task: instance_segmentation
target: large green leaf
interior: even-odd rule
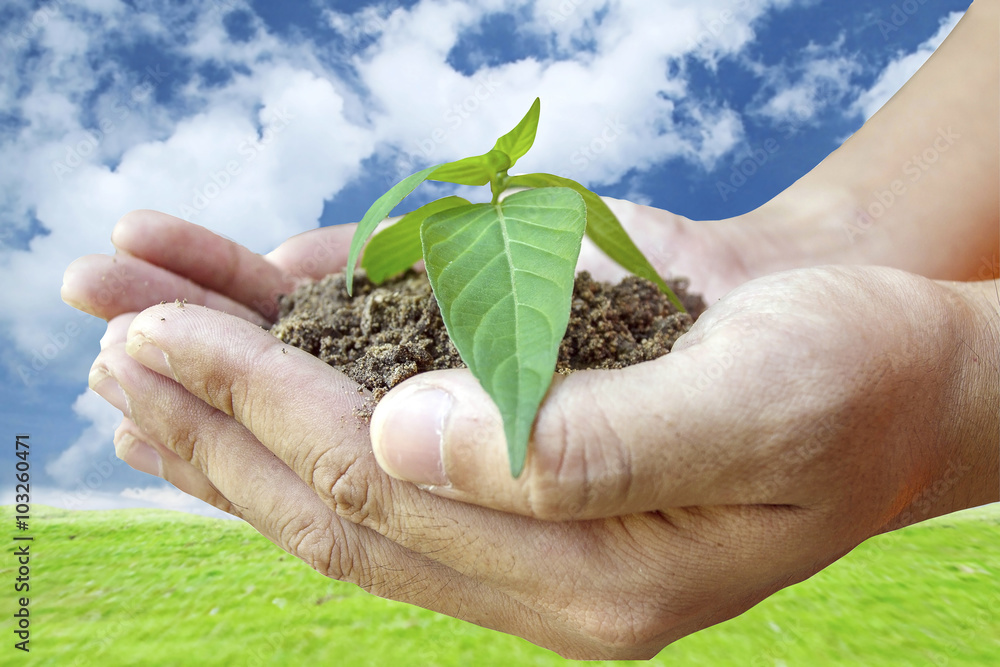
[[[353,277],[358,258],[368,238],[372,234],[379,223],[386,218],[393,208],[407,196],[435,170],[441,165],[436,165],[420,171],[405,178],[377,199],[368,210],[358,224],[349,251],[349,256],[345,271],[347,293],[351,296],[353,288]]]
[[[568,188],[544,188],[517,193],[496,204],[479,204],[442,211],[427,218],[421,228],[425,267],[450,337],[462,358],[497,405],[503,418],[512,474],[518,476],[522,469],[536,412],[553,378],[559,347],[568,323],[576,265],[586,224],[586,206],[580,195]]]
[[[449,196],[429,203],[405,215],[393,224],[372,237],[365,248],[361,263],[371,281],[378,283],[409,268],[422,258],[422,249],[420,235],[420,226],[427,217],[441,211],[470,204],[468,200],[455,196]]]
[[[587,234],[602,251],[624,268],[634,274],[654,282],[680,312],[686,312],[683,304],[632,240],[617,218],[599,196],[573,180],[545,173],[535,173],[510,177],[507,182],[508,187],[527,187],[531,188],[562,187],[570,188],[583,196],[587,209]]]
[[[540,111],[540,98],[536,98],[529,110],[515,128],[497,140],[494,149],[502,151],[509,156],[511,168],[519,158],[526,154],[533,144],[536,134]]]
[[[512,163],[510,157],[501,150],[492,150],[482,155],[465,158],[454,162],[443,164],[429,176],[428,180],[447,182],[464,185],[485,185],[497,173],[509,169]]]

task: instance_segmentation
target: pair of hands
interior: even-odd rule
[[[178,218],[144,210],[127,215],[114,229],[115,256],[82,257],[67,270],[62,295],[70,304],[110,322],[89,380],[92,387],[125,414],[114,443],[124,461],[240,518],[323,574],[355,583],[377,595],[415,604],[516,635],[572,658],[650,658],[671,641],[739,614],[774,592],[814,574],[874,534],[991,499],[996,483],[975,443],[977,427],[964,411],[982,377],[967,370],[976,350],[978,316],[956,288],[891,269],[834,267],[794,271],[756,279],[739,259],[748,245],[767,243],[731,221],[696,224],[660,211],[618,202],[613,205],[640,247],[668,250],[651,253],[658,269],[685,276],[714,303],[667,357],[619,371],[581,372],[556,379],[539,413],[525,472],[511,479],[499,413],[467,371],[442,371],[415,377],[382,399],[369,425],[354,414],[367,396],[352,381],[310,355],[282,343],[260,328],[275,317],[275,297],[303,277],[317,278],[343,268],[353,227],[323,228],[296,236],[264,258]],[[607,261],[587,247],[580,263],[599,277],[612,277]]]

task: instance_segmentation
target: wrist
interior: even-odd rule
[[[892,265],[879,259],[879,243],[858,243],[855,231],[859,204],[850,191],[834,187],[818,186],[810,182],[799,181],[757,209],[734,219],[736,231],[750,237],[739,245],[745,249],[743,260],[751,276],[756,277],[784,270],[822,265],[867,264]]]

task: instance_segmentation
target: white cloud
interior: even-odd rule
[[[952,12],[941,20],[939,29],[934,35],[920,45],[913,53],[901,54],[887,65],[872,87],[859,95],[851,107],[851,114],[861,114],[866,120],[874,115],[917,71],[929,58],[951,32],[963,15],[963,12]]]
[[[761,101],[756,104],[755,112],[777,124],[788,125],[801,125],[811,122],[824,110],[840,102],[851,91],[851,79],[862,69],[852,55],[843,53],[844,38],[842,37],[827,46],[811,43],[786,64],[768,67],[760,65],[751,67],[765,80],[762,89],[766,92]]]
[[[46,471],[56,482],[65,487],[81,486],[89,482],[95,488],[111,477],[113,470],[123,464],[114,456],[113,435],[122,419],[122,414],[89,388],[77,398],[73,405],[73,412],[82,420],[89,423],[77,440],[47,463],[45,467]]]
[[[324,46],[276,37],[256,18],[250,40],[234,41],[226,34],[219,5],[137,11],[120,3],[60,4],[32,34],[43,55],[35,60],[24,56],[28,43],[3,45],[8,62],[20,63],[24,91],[18,98],[8,83],[2,95],[32,123],[3,145],[1,210],[8,233],[27,230],[33,214],[51,234],[34,238],[28,251],[0,251],[0,281],[31,274],[36,278],[26,288],[0,295],[0,321],[19,350],[29,355],[34,342],[63,328],[70,314],[57,296],[64,267],[80,254],[106,251],[113,221],[132,208],[155,208],[186,217],[264,252],[294,233],[315,226],[325,202],[359,174],[361,162],[374,151],[405,154],[401,172],[416,162],[444,161],[489,148],[496,135],[518,120],[535,96],[543,97],[544,109],[537,148],[522,167],[558,171],[590,183],[613,183],[629,171],[676,158],[709,168],[743,139],[740,116],[717,100],[693,98],[681,73],[668,74],[667,60],[691,53],[733,53],[753,37],[752,21],[789,1],[746,0],[734,6],[726,0],[659,5],[631,0],[577,3],[531,2],[424,0],[407,9],[376,7],[351,15],[326,12],[327,20],[343,35],[370,35],[372,46],[352,57],[364,94],[336,78],[320,61]],[[468,76],[451,68],[446,58],[460,36],[488,13],[530,5],[536,20],[522,29],[549,33],[560,44],[591,40],[595,50],[562,52],[488,68]],[[178,85],[186,73],[169,71],[178,64],[170,60],[133,73],[109,56],[109,42],[169,38],[182,24],[185,39],[172,38],[175,55],[223,69],[242,68],[225,84],[212,86],[196,75],[183,85],[175,104],[159,104],[163,87]],[[87,340],[79,339],[66,352],[65,359],[80,358]]]
[[[497,2],[433,2],[426,0],[408,10],[399,10],[376,20],[362,11],[353,25],[340,13],[330,19],[343,34],[374,33],[369,26],[377,26],[378,39],[354,60],[374,106],[373,120],[379,140],[406,153],[401,172],[415,165],[453,159],[489,148],[497,133],[516,122],[536,95],[543,99],[542,119],[535,148],[518,169],[558,171],[588,183],[613,183],[632,169],[642,170],[671,159],[683,159],[709,169],[744,138],[740,116],[719,100],[697,98],[689,88],[683,70],[671,72],[668,63],[692,54],[711,59],[738,52],[754,37],[753,23],[772,9],[788,6],[790,2],[708,0],[704,2],[651,3],[628,0],[609,2],[579,2],[575,0],[539,0],[529,4],[534,19],[518,29],[539,34],[554,44],[551,52],[480,70],[470,77],[448,67],[446,57],[461,31],[472,26],[487,12],[499,7]],[[621,131],[608,133],[609,124]]]
[[[0,282],[23,283],[18,276],[34,276],[21,290],[6,290],[0,298],[0,321],[17,347],[29,357],[35,342],[63,329],[71,313],[58,297],[63,269],[80,254],[110,251],[108,240],[115,219],[134,208],[154,208],[187,217],[264,253],[294,233],[316,226],[325,200],[330,198],[357,174],[360,164],[373,148],[372,130],[347,119],[345,98],[355,93],[322,69],[304,45],[283,43],[262,30],[254,40],[238,43],[227,38],[217,8],[199,16],[186,45],[176,46],[183,55],[222,66],[242,63],[251,73],[235,75],[222,87],[209,87],[195,79],[183,90],[181,103],[171,107],[156,103],[157,87],[173,84],[169,63],[149,67],[142,75],[125,75],[114,62],[92,67],[108,40],[100,24],[62,13],[53,14],[39,30],[38,40],[46,55],[24,72],[27,91],[13,105],[32,122],[3,147],[6,159],[0,164],[0,181],[5,182],[2,215],[8,234],[27,229],[32,214],[52,233],[34,238],[29,249],[0,251]],[[92,341],[75,339],[64,359],[77,359]],[[115,82],[93,101],[87,101],[107,78]]]

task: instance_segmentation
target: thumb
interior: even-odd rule
[[[717,414],[708,420],[698,418],[698,401],[716,403],[712,392],[703,392],[697,399],[684,398],[683,383],[675,380],[690,365],[682,352],[616,371],[579,371],[568,376],[557,375],[537,415],[523,473],[516,479],[511,476],[503,427],[498,408],[467,369],[424,373],[395,388],[382,399],[372,416],[371,433],[374,452],[380,466],[391,476],[413,482],[438,495],[491,508],[549,520],[597,518],[732,499],[736,490],[721,481],[743,468],[733,455],[721,455],[717,448],[728,439],[719,432],[727,427]]]

